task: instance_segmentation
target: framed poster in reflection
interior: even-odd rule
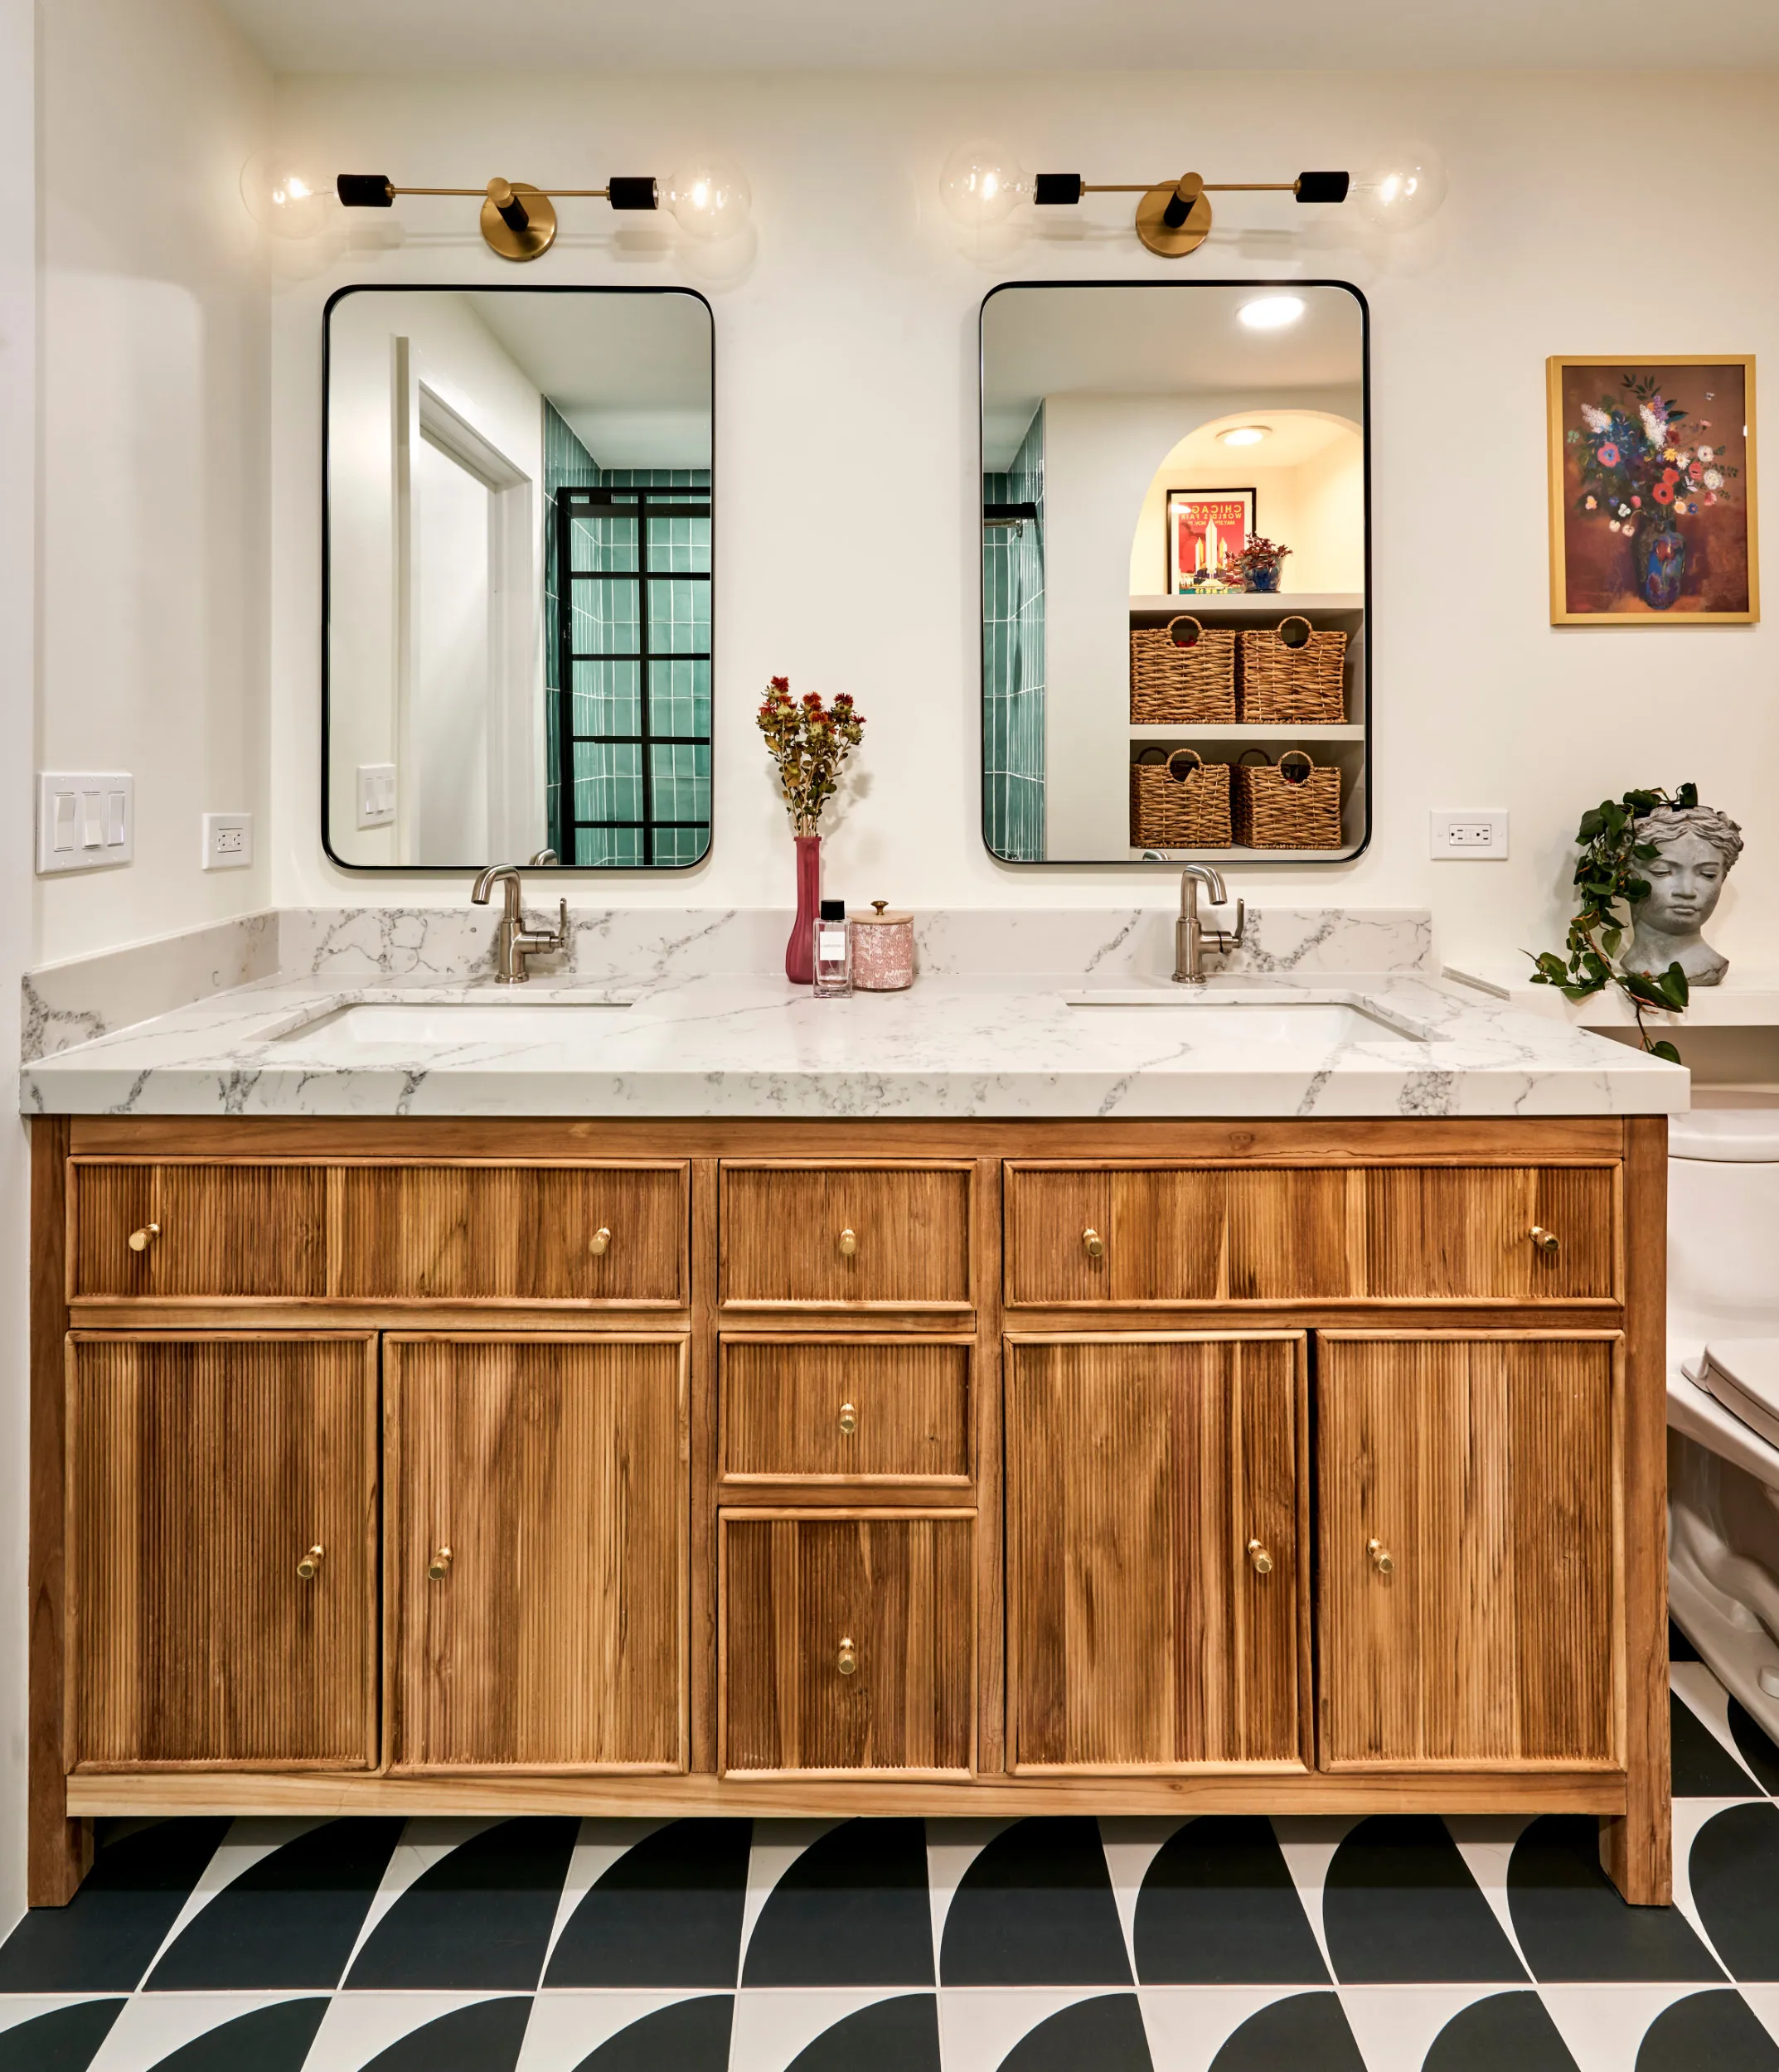
[[[1256,491],[1250,488],[1170,489],[1166,497],[1168,585],[1170,594],[1190,593],[1204,579],[1222,578],[1229,561],[1242,553],[1256,531]]]

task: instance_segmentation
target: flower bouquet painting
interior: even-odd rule
[[[1556,624],[1748,623],[1758,618],[1754,480],[1754,362],[1751,356],[1639,362],[1604,358],[1552,359],[1549,363],[1551,525],[1552,620]]]

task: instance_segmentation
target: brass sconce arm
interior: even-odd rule
[[[557,225],[554,199],[605,200],[615,211],[654,211],[661,207],[660,185],[655,177],[612,177],[604,186],[590,189],[555,189],[554,196],[532,186],[495,177],[482,188],[395,186],[385,175],[340,174],[336,180],[336,191],[342,206],[351,208],[390,208],[399,196],[482,198],[481,230],[485,240],[498,255],[517,262],[537,258],[554,243]]]

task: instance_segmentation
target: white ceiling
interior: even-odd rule
[[[1200,283],[1004,288],[988,299],[982,322],[986,467],[1006,467],[1041,400],[1056,395],[1145,396],[1232,394],[1253,397],[1255,408],[1289,391],[1355,390],[1361,378],[1361,315],[1355,297],[1340,288],[1291,283],[1306,307],[1299,320],[1277,331],[1253,331],[1239,322],[1239,307],[1269,292],[1259,283],[1227,288]]]
[[[479,0],[221,0],[225,9],[276,70],[289,71],[521,71],[540,65],[621,71],[1041,70],[1153,69],[1232,70],[1480,69],[1732,70],[1779,65],[1779,7],[1771,0],[1694,0],[1667,15],[1608,0],[1268,0],[1265,7],[1182,12],[1176,0],[906,0],[894,7],[798,0],[652,0],[644,7],[606,0],[531,0],[521,13]]]

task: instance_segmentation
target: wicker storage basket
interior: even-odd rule
[[[1316,766],[1306,750],[1287,749],[1276,764],[1249,765],[1247,755],[1264,755],[1263,750],[1248,750],[1234,772],[1234,828],[1237,843],[1263,849],[1323,850],[1341,847],[1340,772],[1333,766]]]
[[[1243,721],[1303,723],[1344,721],[1345,632],[1314,629],[1306,619],[1295,616],[1283,619],[1277,628],[1243,629],[1240,634],[1240,705]]]
[[[1130,768],[1130,835],[1132,846],[1153,849],[1227,848],[1232,845],[1229,764],[1205,764],[1193,749],[1181,747],[1161,761],[1134,762]]]
[[[1133,724],[1232,723],[1236,719],[1236,635],[1234,629],[1205,628],[1195,617],[1182,613],[1161,627],[1132,627],[1130,632],[1131,679],[1130,719]]]

